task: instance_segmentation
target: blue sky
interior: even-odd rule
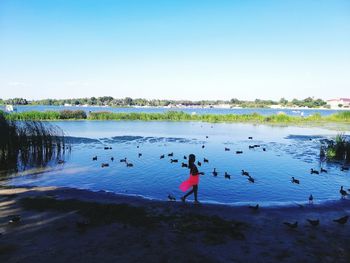
[[[58,0],[46,1],[24,0],[0,0],[0,98],[25,97],[30,99],[102,96],[155,98],[164,99],[255,99],[304,98],[310,96],[319,98],[350,97],[350,1],[306,0],[263,1],[258,0],[236,1],[176,0],[150,1],[136,0]]]

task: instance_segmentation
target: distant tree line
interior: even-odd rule
[[[202,100],[198,101],[182,100],[164,100],[154,99],[150,100],[139,98],[133,99],[129,97],[121,99],[114,98],[110,96],[104,96],[102,97],[81,98],[71,99],[55,99],[33,100],[30,101],[22,98],[16,98],[4,100],[0,98],[0,104],[25,105],[49,105],[60,106],[68,104],[76,106],[82,105],[97,106],[125,107],[134,106],[144,106],[159,107],[179,105],[188,106],[216,106],[222,104],[228,104],[233,107],[254,108],[263,108],[270,107],[273,105],[280,105],[286,107],[308,107],[310,108],[327,107],[327,103],[321,99],[316,99],[309,97],[302,100],[294,99],[290,101],[282,97],[279,101],[257,99],[253,101],[237,100],[239,99],[234,98],[230,100]]]

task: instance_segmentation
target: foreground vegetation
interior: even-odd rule
[[[4,100],[0,99],[0,104],[23,105],[47,105],[62,106],[67,104],[75,106],[79,105],[100,106],[122,107],[135,106],[150,106],[152,107],[176,105],[189,106],[214,106],[222,104],[231,105],[231,107],[256,108],[264,108],[276,105],[280,105],[284,107],[306,107],[311,108],[328,107],[327,103],[321,99],[314,99],[310,97],[301,100],[295,99],[289,101],[282,97],[279,101],[255,99],[254,101],[241,100],[234,98],[230,100],[202,100],[198,101],[182,100],[155,100],[157,99],[150,100],[139,98],[133,99],[129,97],[119,99],[108,96],[99,97],[68,99],[53,99],[35,100],[31,101],[21,98],[16,98]]]
[[[278,114],[266,116],[257,113],[249,114],[206,114],[200,115],[194,114],[190,114],[180,111],[170,111],[162,113],[125,113],[101,112],[92,112],[88,115],[83,111],[79,110],[75,111],[65,110],[60,112],[52,111],[48,111],[44,112],[34,111],[7,114],[6,118],[13,121],[22,120],[68,120],[66,119],[75,120],[129,120],[152,121],[192,121],[215,122],[242,122],[265,123],[299,123],[322,122],[343,122],[347,123],[350,122],[350,111],[341,112],[327,116],[322,116],[319,114],[315,114],[307,117],[291,116],[284,114]]]
[[[64,153],[65,149],[65,145],[63,133],[59,128],[52,125],[42,123],[37,121],[27,120],[23,122],[16,122],[9,119],[7,115],[0,111],[0,170],[15,169],[19,168],[23,169],[28,166],[42,166],[46,164],[54,158],[59,159]]]
[[[333,139],[335,140],[326,140],[322,146],[321,147],[320,157],[325,157],[329,160],[334,161],[344,161],[349,162],[350,160],[350,142],[343,134],[339,134]]]

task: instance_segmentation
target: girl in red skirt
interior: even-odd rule
[[[187,193],[180,199],[184,202],[185,202],[186,198],[193,193],[195,201],[194,202],[195,204],[199,204],[198,197],[197,199],[198,189],[199,179],[199,175],[204,175],[204,173],[202,172],[198,172],[197,166],[195,164],[195,156],[194,154],[190,154],[188,159],[189,161],[188,167],[190,170],[190,174],[189,178],[185,181],[181,183],[180,188],[183,192],[187,191],[192,186],[192,190]]]

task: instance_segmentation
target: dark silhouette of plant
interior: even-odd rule
[[[328,160],[336,160],[341,161],[343,160],[349,162],[350,160],[350,143],[344,135],[345,134],[339,134],[333,139],[335,140],[326,140],[322,146],[321,147],[320,156],[323,157],[327,157]]]
[[[47,165],[49,161],[62,159],[65,152],[71,148],[65,144],[64,134],[62,130],[56,126],[50,124],[37,121],[13,121],[6,119],[5,113],[0,110],[0,170],[23,170],[28,167],[39,166],[43,166]]]

